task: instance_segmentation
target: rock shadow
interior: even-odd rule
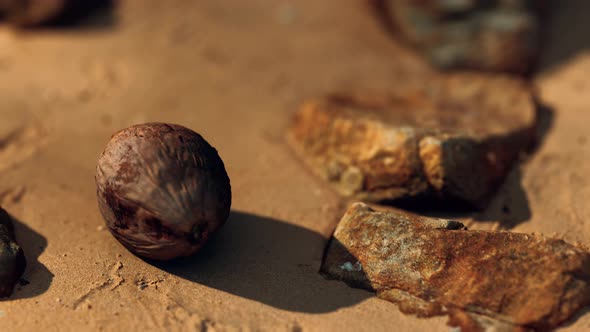
[[[473,217],[475,221],[498,221],[501,229],[509,230],[524,222],[528,221],[532,216],[527,195],[522,183],[523,170],[521,165],[516,165],[507,176],[504,182],[487,206],[482,212],[476,213]],[[533,143],[528,149],[527,154],[532,155],[541,147],[547,135],[553,126],[554,116],[554,112],[552,108],[546,105],[539,103],[536,114],[536,123]]]
[[[561,326],[561,327],[566,328],[570,328],[577,324],[582,318],[590,313],[590,306],[588,306],[581,310],[572,317]]]
[[[516,166],[508,175],[506,179],[488,205],[482,212],[476,213],[472,216],[474,221],[498,222],[500,229],[508,230],[513,228],[522,223],[531,219],[532,215],[527,195],[522,185],[522,171],[520,166]]]
[[[147,261],[156,267],[188,280],[285,310],[310,313],[325,313],[356,304],[372,296],[372,294],[364,291],[352,289],[341,283],[326,280],[318,273],[327,239],[315,232],[271,218],[241,212],[233,211],[227,223],[213,239],[195,256],[167,262]]]
[[[26,268],[19,282],[16,286],[11,296],[1,300],[8,301],[18,299],[31,298],[42,294],[47,291],[52,281],[54,275],[46,266],[39,262],[38,258],[47,246],[47,240],[45,237],[29,227],[21,221],[11,216],[15,231],[16,237],[16,241],[23,250],[26,258]]]
[[[388,205],[407,210],[420,215],[431,217],[449,219],[461,219],[470,218],[476,222],[498,222],[501,229],[508,230],[513,228],[520,224],[529,220],[532,216],[526,192],[522,185],[522,173],[520,166],[516,166],[507,176],[504,182],[499,188],[495,194],[488,202],[486,206],[479,210],[470,205],[460,202],[447,200],[443,201],[428,197],[424,197],[392,201],[387,202]]]
[[[498,188],[493,196],[479,209],[458,201],[443,201],[430,197],[422,197],[384,202],[387,204],[409,210],[416,213],[427,216],[452,219],[471,218],[476,222],[498,222],[500,229],[509,230],[531,219],[532,215],[527,194],[522,184],[523,170],[522,165],[516,163],[512,170],[508,173],[504,181]],[[529,157],[540,148],[553,125],[554,117],[554,110],[547,105],[538,102],[536,114],[536,121],[532,143],[525,152]]]
[[[550,1],[550,8],[545,32],[545,44],[542,51],[537,70],[539,72],[549,71],[561,65],[582,52],[590,50],[590,34],[582,32],[590,30],[590,20],[588,20],[587,15],[590,11],[590,1],[584,0],[567,0],[565,1]]]

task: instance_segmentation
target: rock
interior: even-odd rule
[[[468,68],[516,73],[527,73],[534,64],[540,52],[542,15],[546,6],[545,1],[511,0],[498,1],[478,0],[455,0],[451,1],[429,0],[414,1],[410,0],[378,0],[379,11],[400,37],[418,48],[432,63],[443,68]]]
[[[362,203],[355,203],[349,208],[338,225],[327,249],[321,270],[328,277],[344,281],[352,286],[376,291],[379,297],[399,304],[402,311],[424,317],[447,314],[451,317],[450,323],[468,331],[479,330],[492,326],[504,329],[529,328],[544,330],[553,329],[569,319],[590,302],[590,255],[587,251],[560,240],[518,233],[487,231],[468,231],[460,222],[418,216],[398,210],[376,211]],[[349,264],[360,269],[344,269]]]
[[[99,158],[95,177],[99,209],[105,220],[106,226],[116,239],[128,249],[141,257],[158,260],[168,260],[193,254],[200,250],[228,219],[231,206],[231,185],[224,164],[217,151],[198,133],[180,125],[164,123],[146,123],[134,125],[119,131],[113,135]]]
[[[459,74],[448,76],[435,76],[414,82],[407,81],[396,83],[386,92],[364,92],[336,94],[306,102],[295,114],[289,132],[289,142],[299,156],[320,176],[326,180],[342,195],[362,200],[377,202],[406,198],[434,198],[465,202],[473,206],[482,207],[497,188],[522,152],[532,143],[537,106],[531,88],[524,82],[502,76],[487,76],[475,74]]]
[[[12,219],[6,211],[0,208],[0,298],[7,297],[11,295],[15,285],[19,280],[26,266],[26,260],[23,251],[16,242],[12,223]]]
[[[0,11],[7,20],[17,25],[28,26],[40,25],[51,21],[60,15],[66,7],[68,2],[67,0],[29,0],[25,1],[21,0],[0,0]]]
[[[21,27],[35,27],[54,23],[64,20],[70,22],[85,17],[94,12],[100,9],[111,7],[114,5],[114,0],[16,0],[0,0],[0,13],[2,17],[12,24]]]

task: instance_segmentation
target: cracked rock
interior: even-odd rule
[[[521,329],[550,330],[565,322],[590,303],[590,255],[586,250],[557,239],[551,239],[536,235],[490,231],[469,231],[460,222],[418,216],[398,210],[376,211],[362,203],[355,203],[346,212],[336,229],[325,254],[321,272],[328,277],[344,281],[352,286],[376,291],[379,297],[398,304],[403,312],[424,317],[449,314],[451,326],[461,326],[464,331],[483,330],[494,326],[499,331]],[[345,269],[357,265],[361,269]]]
[[[537,105],[530,87],[524,82],[502,76],[484,76],[476,74],[458,74],[447,76],[436,76],[421,82],[400,82],[387,91],[371,91],[335,94],[305,102],[294,116],[289,133],[291,146],[316,173],[327,181],[343,196],[375,202],[409,198],[423,198],[465,202],[472,206],[483,207],[502,181],[520,155],[533,141]]]

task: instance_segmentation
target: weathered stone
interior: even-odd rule
[[[429,0],[377,0],[379,8],[385,19],[401,37],[418,48],[436,65],[443,68],[469,68],[517,73],[527,73],[535,62],[540,50],[542,13],[545,6],[544,1],[516,0],[499,0],[495,1],[483,0],[455,0],[451,1]]]
[[[370,92],[332,95],[306,102],[295,115],[290,130],[290,142],[294,149],[316,173],[332,184],[342,195],[368,201],[380,201],[404,198],[437,198],[462,201],[481,207],[502,181],[522,151],[532,142],[535,123],[536,105],[531,89],[526,83],[502,76],[484,76],[476,74],[459,74],[449,76],[431,77],[429,81],[396,83],[388,92]]]
[[[26,264],[25,256],[20,246],[16,243],[14,231],[11,218],[7,212],[0,207],[0,297],[7,297],[11,295],[15,285],[18,281],[24,271]]]
[[[460,222],[418,216],[398,210],[376,211],[362,203],[355,203],[348,210],[338,225],[327,249],[321,271],[329,277],[345,281],[352,286],[376,291],[379,297],[400,304],[401,311],[425,317],[446,314],[451,316],[451,324],[460,326],[465,330],[483,330],[488,324],[503,329],[530,328],[544,330],[554,328],[566,321],[582,308],[590,303],[590,254],[585,250],[557,239],[549,239],[541,236],[506,232],[482,231],[468,231]],[[356,265],[357,269],[345,268]]]

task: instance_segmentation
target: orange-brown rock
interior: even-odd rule
[[[394,83],[388,91],[370,91],[331,95],[306,102],[294,116],[290,130],[290,141],[295,150],[315,172],[330,183],[342,195],[368,201],[380,201],[404,198],[438,198],[463,201],[475,206],[482,206],[502,181],[520,154],[532,141],[537,106],[531,88],[524,82],[503,76],[485,76],[477,74],[458,74],[449,76],[437,76],[419,81]]]
[[[453,325],[459,325],[465,330],[483,330],[487,325],[503,329],[552,329],[566,321],[582,308],[590,303],[590,255],[587,251],[557,239],[549,239],[541,236],[506,232],[480,231],[468,231],[460,222],[418,216],[398,210],[376,211],[362,203],[355,203],[348,210],[340,222],[327,249],[321,272],[329,277],[342,280],[353,286],[374,290],[382,298],[399,304],[402,311],[422,316],[449,314]]]

